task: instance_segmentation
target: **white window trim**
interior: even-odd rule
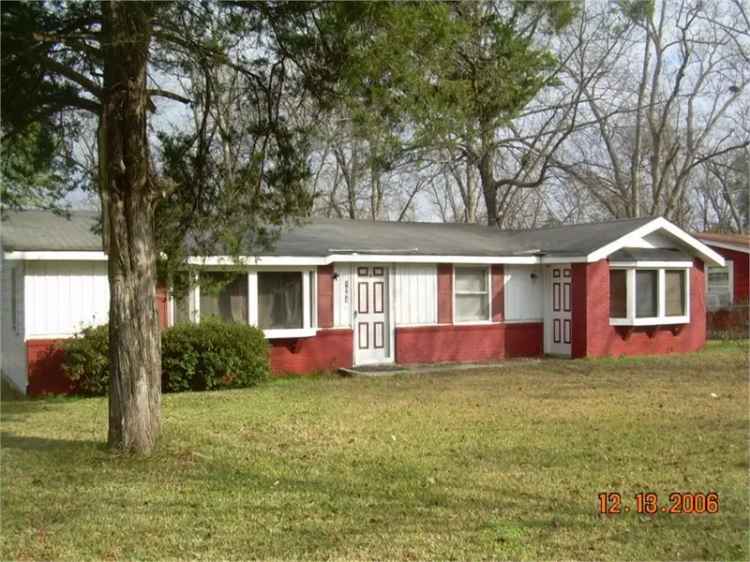
[[[485,269],[488,304],[488,318],[484,320],[456,321],[456,272],[457,266],[453,263],[452,272],[452,320],[454,325],[488,325],[493,323],[492,318],[492,304],[491,267],[480,264],[462,264],[457,268],[483,268]],[[469,292],[460,294],[485,294],[485,292],[477,292],[467,293]]]
[[[710,293],[709,288],[709,268],[724,269],[725,267],[728,271],[728,280],[729,302],[730,306],[734,304],[734,274],[733,259],[726,259],[724,268],[717,266],[706,266],[705,277],[705,294],[707,298]]]
[[[654,326],[663,325],[686,324],[690,322],[690,309],[691,305],[690,290],[690,268],[678,267],[645,267],[639,268],[629,267],[613,266],[609,269],[626,270],[626,318],[609,318],[609,324],[613,326]],[[657,316],[651,317],[636,317],[636,274],[637,270],[646,270],[657,271]],[[682,271],[685,279],[685,314],[678,316],[667,316],[665,312],[666,304],[666,294],[665,273],[668,269]]]
[[[317,268],[276,267],[251,270],[247,272],[248,304],[248,325],[258,327],[258,283],[257,274],[264,272],[298,272],[302,275],[303,291],[303,328],[283,329],[271,329],[263,330],[266,339],[300,338],[316,336],[317,330]],[[189,314],[193,323],[200,323],[200,291],[199,274],[195,273],[194,280],[188,295]],[[174,325],[176,301],[170,294],[170,325]]]

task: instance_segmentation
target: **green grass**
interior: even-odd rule
[[[106,433],[105,399],[53,399],[2,403],[1,559],[246,559],[250,558],[465,559],[748,559],[748,428],[748,352],[747,343],[712,343],[703,353],[647,358],[509,363],[496,369],[378,378],[315,377],[278,380],[254,389],[164,396],[164,435],[156,455],[144,460],[111,456],[102,446]],[[711,515],[598,515],[597,493],[620,491],[627,506],[636,492],[655,491],[662,500],[672,491],[718,491],[721,512]]]

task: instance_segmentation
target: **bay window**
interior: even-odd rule
[[[490,320],[489,287],[489,269],[485,267],[455,267],[454,290],[454,319],[456,323],[486,322]]]
[[[677,324],[689,322],[689,268],[677,267],[640,268],[632,267],[612,267],[610,271],[610,325],[646,325]]]
[[[260,272],[257,274],[258,280],[258,326],[263,329],[303,329],[303,276],[298,272]]]
[[[221,319],[226,322],[239,323],[248,323],[248,279],[246,274],[215,272],[201,272],[199,277],[200,281],[200,302],[199,307],[201,319],[212,317]]]

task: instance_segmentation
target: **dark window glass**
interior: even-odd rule
[[[295,329],[303,327],[303,285],[301,272],[258,272],[258,324],[261,329]]]
[[[638,270],[636,273],[636,317],[643,318],[656,317],[657,315],[658,272],[654,270]]]
[[[610,270],[610,318],[627,318],[627,293],[626,282],[627,274],[626,270]]]
[[[684,271],[674,271],[666,270],[665,275],[666,294],[665,298],[666,316],[681,316],[685,315],[685,275]]]

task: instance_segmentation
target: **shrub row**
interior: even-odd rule
[[[179,324],[162,332],[162,391],[170,392],[248,387],[257,384],[267,378],[270,372],[267,344],[261,330],[247,325],[226,323],[215,320],[205,320],[198,324]],[[74,385],[75,393],[92,396],[107,394],[110,368],[108,326],[95,327],[85,329],[76,337],[60,343],[64,352],[63,369]]]

